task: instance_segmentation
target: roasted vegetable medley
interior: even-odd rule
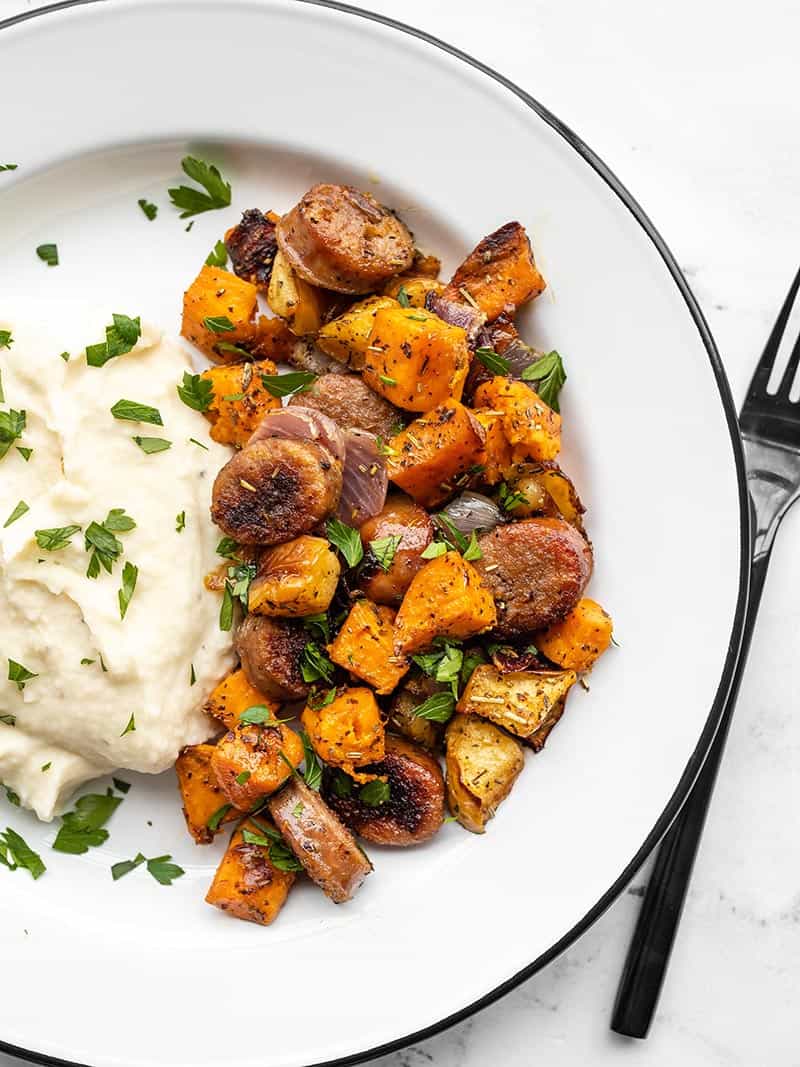
[[[237,917],[268,925],[281,909],[297,875],[304,872],[336,903],[350,899],[373,867],[359,843],[410,847],[435,836],[449,815],[470,831],[481,834],[525,766],[525,746],[538,753],[563,712],[570,690],[612,641],[612,619],[584,594],[594,563],[577,491],[558,463],[561,428],[558,393],[566,378],[561,357],[526,345],[515,328],[516,311],[546,288],[523,226],[511,221],[480,241],[447,283],[439,279],[440,260],[420,252],[404,222],[370,195],[345,185],[316,185],[285,215],[250,209],[227,235],[216,265],[205,265],[184,296],[182,333],[215,364],[188,386],[209,421],[211,437],[236,449],[214,483],[211,513],[221,532],[221,566],[205,583],[221,594],[220,626],[232,630],[240,666],[208,696],[207,711],[220,723],[217,741],[185,749],[176,764],[188,830],[200,845],[234,825],[233,834],[206,900]]]

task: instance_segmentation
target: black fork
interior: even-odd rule
[[[787,366],[776,391],[770,394],[767,388],[800,286],[798,270],[754,373],[739,419],[745,454],[753,539],[750,592],[740,655],[717,733],[689,797],[661,843],[622,974],[611,1023],[613,1031],[641,1039],[647,1035],[656,1007],[674,942],[744,670],[773,545],[780,522],[800,493],[800,404],[789,399],[800,361],[800,334],[795,338]]]

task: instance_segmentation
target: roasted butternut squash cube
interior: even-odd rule
[[[416,308],[399,307],[378,309],[365,355],[363,376],[366,383],[396,406],[413,412],[426,412],[441,404],[460,401],[469,366],[470,355],[465,331],[459,327],[450,325],[429,312]]]
[[[264,838],[263,826],[246,823],[234,832],[206,896],[206,902],[237,918],[265,925],[272,923],[282,907],[295,880],[295,873],[277,868],[271,860],[269,846],[244,841],[243,830],[247,829],[260,838]]]
[[[453,816],[467,829],[475,833],[484,833],[487,820],[493,817],[499,804],[507,797],[524,765],[524,751],[520,742],[486,720],[473,715],[455,715],[447,727],[445,736],[446,750],[446,781],[448,805]]]
[[[387,471],[390,479],[420,504],[426,507],[433,507],[456,491],[460,481],[473,466],[481,463],[485,436],[483,428],[471,411],[459,403],[451,403],[437,408],[414,421],[389,441],[390,454],[387,458]]]
[[[479,386],[475,392],[474,401],[476,407],[501,412],[503,429],[507,440],[513,448],[514,463],[526,458],[544,461],[555,459],[560,450],[561,417],[546,404],[526,383],[497,376]]]
[[[279,702],[265,696],[257,689],[250,684],[241,667],[222,680],[212,692],[205,704],[206,712],[219,720],[231,731],[239,724],[241,714],[252,707],[265,706],[275,717],[280,707]]]
[[[538,751],[544,744],[546,738],[563,713],[567,695],[577,679],[575,671],[523,671],[502,673],[489,663],[475,668],[457,705],[457,712],[476,715],[490,720],[529,743]]]
[[[395,620],[395,651],[399,654],[409,654],[430,646],[436,636],[465,640],[492,628],[496,622],[496,612],[493,598],[482,582],[476,570],[456,551],[450,551],[432,560],[417,573],[405,595]]]
[[[187,828],[197,844],[207,844],[212,842],[216,833],[220,831],[222,823],[238,817],[239,813],[231,807],[219,786],[211,768],[211,759],[216,747],[210,743],[183,747],[176,761],[175,767],[183,803],[183,810]],[[217,814],[227,805],[229,810],[220,815]]]
[[[257,287],[223,269],[204,265],[197,277],[184,295],[181,335],[199,348],[215,363],[238,362],[244,357],[234,349],[248,346],[253,340],[255,333],[253,319],[257,304]]]
[[[204,414],[211,423],[210,437],[217,442],[240,447],[245,445],[267,411],[281,406],[280,399],[270,394],[263,386],[262,375],[275,375],[278,368],[270,361],[264,360],[256,363],[242,363],[222,365],[203,372],[201,377],[213,384],[214,396],[211,404]]]
[[[582,598],[563,620],[534,635],[533,640],[537,647],[549,659],[560,666],[575,671],[588,671],[603,652],[609,647],[612,638],[613,626],[611,618],[597,602],[589,598]]]
[[[315,707],[308,703],[301,716],[302,724],[316,753],[326,763],[342,768],[352,775],[354,768],[381,761],[385,754],[385,731],[379,707],[371,690],[366,688],[348,687],[339,690],[331,703]]]
[[[422,274],[418,275],[399,275],[389,281],[384,288],[384,293],[397,301],[402,288],[410,307],[425,308],[428,293],[440,294],[445,288],[443,283],[428,275]]]
[[[409,661],[403,656],[396,656],[394,649],[394,626],[395,612],[389,607],[376,604],[367,599],[356,600],[334,641],[327,647],[331,660],[371,686],[381,696],[393,691],[409,667]]]
[[[484,429],[485,435],[483,452],[479,461],[484,468],[481,477],[489,485],[494,485],[505,480],[513,463],[512,449],[507,439],[503,428],[502,415],[490,410],[479,409],[474,411],[474,415]]]
[[[512,313],[520,306],[541,293],[547,285],[536,267],[528,235],[518,221],[508,223],[481,240],[457,270],[444,292],[444,297],[475,303],[485,314],[490,322],[505,311]]]
[[[295,336],[304,336],[316,333],[320,328],[327,301],[325,293],[298,276],[292,269],[282,252],[279,249],[274,258],[267,296],[267,302],[271,310],[282,318]]]
[[[316,346],[325,353],[357,371],[361,371],[364,366],[366,352],[377,311],[384,308],[399,307],[397,301],[387,296],[375,296],[355,303],[344,313],[321,327],[316,339]]]
[[[277,617],[293,617],[309,615],[327,611],[336,590],[341,569],[338,558],[325,539],[303,534],[294,540],[268,548],[261,555],[258,571],[249,588],[249,611]]]
[[[265,797],[276,791],[292,773],[292,768],[300,765],[304,757],[303,745],[299,735],[282,723],[275,726],[240,724],[226,734],[215,747],[211,762],[212,769],[219,785],[228,801],[243,811],[249,811]]]

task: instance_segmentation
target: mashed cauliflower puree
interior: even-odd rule
[[[12,331],[13,345],[0,351],[3,399],[0,410],[25,409],[28,422],[19,445],[33,450],[27,462],[14,445],[0,461],[0,527],[23,501],[30,510],[0,530],[0,780],[43,820],[64,808],[77,785],[116,768],[158,773],[171,765],[182,745],[204,741],[212,731],[202,709],[203,698],[232,664],[231,641],[218,627],[219,597],[205,590],[202,577],[220,562],[214,550],[219,537],[208,516],[213,477],[229,456],[229,450],[209,440],[206,420],[179,399],[175,388],[191,365],[181,348],[147,331],[134,349],[99,368],[88,367],[83,351],[74,351],[68,363],[59,357],[64,341],[13,320],[0,324]],[[137,524],[130,532],[117,534],[124,548],[110,575],[102,568],[97,579],[88,579],[83,533],[92,521],[102,523],[111,509],[123,509]],[[164,427],[116,419],[109,410],[122,398],[159,409]],[[49,552],[38,545],[34,531],[80,525],[67,547]],[[138,580],[124,620],[120,617],[118,594],[126,561],[138,566]],[[170,440],[169,450],[147,455],[133,440],[135,435]],[[5,676],[13,671],[12,660],[36,676],[19,685]],[[100,340],[108,317],[95,322],[84,342]]]

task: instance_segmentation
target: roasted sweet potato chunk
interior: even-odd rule
[[[514,446],[514,459],[527,458],[546,461],[555,459],[560,449],[561,417],[539,398],[535,391],[523,382],[501,377],[495,377],[476,388],[474,402],[476,407],[502,412],[502,427],[509,444]]]
[[[415,420],[404,430],[391,439],[389,445],[390,453],[387,459],[387,471],[390,479],[422,506],[431,507],[445,499],[459,488],[460,481],[480,459],[484,444],[484,430],[472,412],[458,402],[442,406]]]
[[[396,655],[394,649],[395,630],[394,625],[395,612],[390,607],[377,605],[366,599],[356,600],[333,643],[328,646],[330,659],[373,688],[379,695],[388,694],[395,688],[410,666],[406,657]]]
[[[315,707],[308,704],[301,715],[302,723],[314,749],[324,762],[341,767],[352,774],[354,768],[378,761],[383,758],[385,731],[379,708],[371,689],[351,687],[339,690],[331,703]]]
[[[355,303],[346,312],[320,327],[316,340],[317,347],[327,354],[357,371],[361,371],[364,366],[366,352],[373,326],[376,313],[383,308],[400,307],[395,300],[387,296],[375,296]]]
[[[441,404],[460,401],[470,360],[466,331],[457,326],[452,326],[429,312],[416,308],[404,308],[399,306],[377,310],[365,355],[363,376],[368,385],[396,406],[412,412],[426,412]]]
[[[562,667],[577,671],[587,671],[611,644],[613,625],[611,618],[596,601],[583,597],[563,620],[536,634],[534,638],[537,647],[548,659]]]
[[[409,273],[392,278],[384,288],[384,293],[397,300],[404,295],[409,307],[426,308],[426,298],[429,293],[440,294],[445,288],[444,284],[430,275]]]
[[[175,767],[183,803],[183,810],[187,828],[197,844],[207,844],[213,841],[215,835],[221,828],[221,823],[237,817],[237,812],[231,807],[219,786],[211,768],[211,760],[216,747],[212,743],[183,747],[176,761]],[[229,809],[220,815],[221,808]]]
[[[491,321],[505,311],[514,312],[517,308],[542,292],[547,284],[536,267],[528,236],[519,222],[512,221],[485,237],[457,269],[443,295],[449,298],[475,302]]]
[[[280,399],[270,394],[263,385],[261,375],[276,375],[277,369],[272,361],[264,360],[256,363],[249,362],[223,365],[212,368],[202,373],[201,377],[213,384],[214,396],[211,404],[204,414],[211,423],[210,436],[219,443],[243,447],[267,411],[281,406]]]
[[[246,349],[256,335],[253,320],[257,304],[257,291],[255,286],[222,269],[205,265],[184,295],[181,335],[198,347],[214,362],[236,362],[241,360],[242,354],[233,350],[243,345]]]
[[[240,714],[250,708],[256,706],[266,706],[275,716],[280,706],[279,702],[267,697],[250,684],[243,670],[240,668],[223,679],[212,692],[205,703],[206,712],[219,720],[230,730],[239,724]]]
[[[428,647],[438,635],[463,640],[492,628],[497,620],[493,599],[475,570],[458,552],[449,551],[426,564],[414,578],[404,598],[395,620],[395,649],[398,654],[409,654]]]
[[[211,765],[219,785],[228,801],[241,810],[251,811],[257,803],[280,787],[292,773],[292,766],[298,767],[305,757],[302,742],[296,733],[283,723],[275,726],[239,724],[219,741],[212,756]]]
[[[248,822],[234,832],[205,899],[209,903],[237,918],[265,925],[272,923],[282,907],[295,880],[295,873],[277,868],[271,860],[269,846],[245,841],[242,831],[247,830],[255,836],[264,838],[263,828]]]
[[[327,611],[336,589],[341,569],[338,559],[325,538],[303,535],[293,540],[267,549],[262,553],[257,574],[251,583],[249,591],[249,611],[260,614],[281,617],[303,616]]]

